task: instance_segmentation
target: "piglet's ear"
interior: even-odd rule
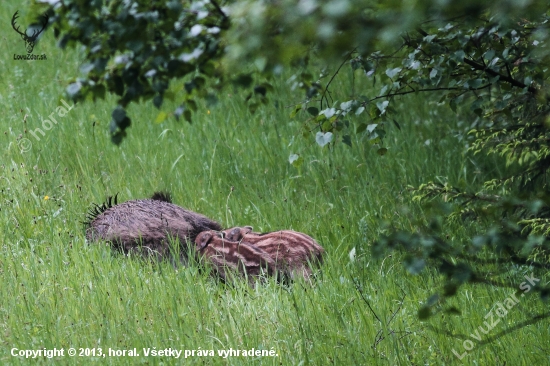
[[[245,234],[247,234],[253,231],[253,227],[251,226],[244,226],[243,230]]]
[[[211,232],[203,232],[199,234],[196,239],[196,243],[199,249],[199,250],[203,250],[209,243],[212,240],[213,236]]]

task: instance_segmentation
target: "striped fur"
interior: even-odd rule
[[[276,272],[276,266],[271,256],[264,251],[252,245],[226,240],[223,234],[219,232],[211,230],[200,233],[195,240],[197,256],[205,258],[212,263],[216,272],[222,280],[227,281],[230,271],[243,275],[247,275],[252,282],[254,278],[263,274],[274,275]]]
[[[227,229],[223,231],[227,240],[252,245],[268,253],[273,259],[278,269],[288,274],[293,278],[298,275],[308,280],[312,273],[310,264],[321,264],[324,250],[314,239],[303,233],[287,230],[265,233],[255,233],[250,226],[246,226]]]

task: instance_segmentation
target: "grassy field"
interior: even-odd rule
[[[404,188],[430,180],[450,181],[467,186],[480,183],[483,174],[463,152],[464,144],[458,134],[467,122],[433,103],[419,99],[403,99],[400,122],[403,130],[391,129],[387,139],[388,153],[381,157],[357,136],[351,149],[340,143],[330,152],[301,137],[300,124],[289,120],[290,109],[282,107],[294,103],[299,96],[285,94],[284,80],[276,81],[279,107],[270,106],[249,115],[239,95],[228,89],[215,107],[202,107],[191,124],[170,119],[160,124],[154,123],[158,111],[149,103],[129,108],[134,123],[120,148],[110,142],[107,129],[115,99],[77,105],[47,131],[41,121],[55,111],[66,85],[79,74],[79,52],[57,50],[52,32],[47,32],[33,53],[47,55],[47,61],[14,61],[12,55],[25,53],[24,43],[9,25],[13,12],[24,7],[12,1],[0,9],[0,40],[4,53],[0,61],[0,137],[3,148],[0,153],[0,361],[1,365],[99,362],[109,364],[179,364],[185,362],[207,364],[325,365],[474,364],[548,365],[550,337],[547,322],[525,327],[484,346],[471,337],[489,318],[483,318],[513,291],[486,287],[467,287],[453,304],[463,310],[462,316],[439,315],[427,322],[417,320],[417,309],[441,285],[441,278],[429,271],[415,277],[406,273],[397,254],[378,260],[371,259],[370,246],[383,231],[381,221],[391,222],[395,227],[411,230],[424,213]],[[108,247],[86,243],[81,222],[90,205],[118,192],[122,201],[150,196],[156,190],[170,190],[175,203],[218,220],[223,226],[252,225],[256,231],[291,229],[311,234],[327,251],[320,278],[313,287],[300,283],[285,287],[272,282],[255,288],[221,285],[194,266],[176,269],[168,263],[153,264],[113,254]],[[526,296],[486,335],[478,331],[482,341],[521,322],[543,306],[534,297]],[[13,350],[64,349],[64,356],[31,360],[12,356]],[[145,356],[143,348],[189,350],[189,357]],[[276,356],[219,356],[217,351],[228,350],[273,350]],[[470,228],[449,228],[449,234],[457,243],[468,238]],[[288,157],[297,152],[305,161],[298,169],[289,164]],[[109,355],[109,350],[135,350],[139,357]],[[510,281],[519,286],[528,270],[520,268]],[[77,349],[77,356],[67,356],[70,347]],[[169,112],[174,106],[168,103],[162,109]],[[98,356],[100,347],[107,357]]]

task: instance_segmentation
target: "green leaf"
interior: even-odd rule
[[[386,75],[390,78],[392,79],[401,72],[402,69],[400,68],[394,68],[392,69],[387,69],[386,71]]]
[[[456,293],[458,289],[458,285],[454,283],[446,283],[444,287],[444,296],[454,296]]]
[[[260,72],[264,71],[267,64],[267,60],[266,57],[259,57],[254,60],[254,63],[257,68]]]
[[[423,307],[419,309],[418,313],[418,317],[420,320],[424,320],[428,319],[431,315],[431,311],[429,307]]]
[[[438,294],[434,294],[428,298],[426,302],[426,306],[431,307],[438,303],[440,299],[440,297]]]
[[[326,120],[321,124],[321,128],[323,131],[327,131],[332,130],[333,124],[332,120]]]
[[[179,120],[179,117],[183,114],[185,110],[185,106],[184,105],[180,105],[174,112],[174,116],[176,117],[176,120]]]
[[[297,154],[291,154],[289,157],[289,163],[292,165],[297,168],[301,166],[303,163],[303,158]]]
[[[259,85],[254,87],[254,92],[257,94],[261,94],[259,95],[265,96],[267,92],[267,89],[263,86]]]
[[[259,106],[259,103],[257,102],[253,102],[248,105],[248,110],[249,108],[250,113],[254,114],[257,110]]]
[[[319,115],[319,109],[315,107],[309,107],[308,109],[307,107],[307,112],[313,116],[315,116]]]
[[[468,83],[469,87],[473,89],[479,88],[482,84],[483,80],[481,79],[476,79],[468,81]]]
[[[165,112],[161,111],[157,116],[154,122],[158,124],[162,123],[167,117],[167,114]]]
[[[370,133],[371,133],[375,130],[378,125],[379,124],[370,124],[366,126],[367,131]]]
[[[309,82],[313,81],[313,77],[310,73],[306,72],[303,72],[301,75],[301,77],[302,81],[307,82]]]
[[[453,306],[445,310],[445,313],[452,315],[462,315],[462,312],[456,307]]]
[[[119,131],[111,135],[111,140],[116,146],[120,145],[122,141],[126,136],[126,132],[124,131]]]
[[[328,119],[332,117],[336,114],[336,109],[334,108],[328,108],[320,112],[320,114],[322,114]]]
[[[161,95],[156,95],[153,99],[153,103],[156,108],[159,109],[161,106],[163,102],[163,96]]]
[[[249,88],[253,81],[253,78],[248,74],[241,74],[233,80],[233,83],[238,86],[245,88]]]
[[[191,93],[196,86],[194,82],[192,81],[184,83],[184,87],[186,92],[189,93]]]
[[[190,110],[189,109],[185,109],[187,110],[184,110],[183,114],[185,119],[188,123],[192,123],[192,114]]]
[[[342,142],[350,147],[352,147],[352,143],[351,136],[349,135],[344,135],[342,138]]]
[[[198,76],[194,78],[194,84],[195,84],[197,88],[203,88],[206,83],[206,79],[205,78],[201,76]]]
[[[356,133],[360,133],[366,130],[368,125],[365,123],[362,123],[358,124],[358,125],[356,129]]]
[[[94,100],[98,99],[102,99],[103,100],[105,98],[106,90],[105,86],[100,84],[99,85],[95,85],[92,89]]]
[[[401,130],[400,124],[394,119],[392,120],[394,124],[398,129],[399,130]]]
[[[170,91],[166,91],[163,95],[163,98],[166,99],[171,100],[169,101],[174,101],[175,96],[174,92]]]
[[[186,103],[188,107],[191,111],[196,112],[197,110],[197,103],[192,99],[187,99]]]
[[[456,62],[459,63],[463,63],[465,57],[465,53],[463,50],[459,50],[451,54],[451,58]]]
[[[121,106],[117,106],[113,111],[112,113],[112,117],[114,121],[118,124],[122,123],[127,116],[126,112]]]
[[[95,65],[92,63],[86,63],[80,66],[80,70],[83,74],[87,74],[95,68]]]
[[[452,111],[456,113],[457,111],[457,105],[456,98],[452,98],[449,102],[449,105]]]
[[[218,102],[219,101],[217,96],[216,95],[212,93],[208,93],[205,97],[207,106],[211,106],[209,107],[216,105]]]
[[[68,87],[67,86],[66,91],[68,95],[71,99],[75,99],[76,97],[79,93],[82,87],[82,84],[79,82],[76,82],[69,84]]]
[[[324,132],[317,132],[316,137],[316,141],[319,146],[323,147],[331,142],[333,138],[333,134],[330,132],[322,133]]]
[[[355,58],[351,60],[350,59],[350,64],[353,71],[354,71],[362,67],[361,61]]]
[[[273,92],[275,90],[272,84],[267,82],[264,82],[259,85],[264,88],[269,92]]]
[[[121,96],[124,92],[125,87],[124,86],[124,82],[122,78],[120,76],[116,75],[112,77],[112,88],[115,94]]]
[[[204,75],[210,76],[214,74],[216,68],[215,65],[212,61],[208,61],[200,66],[199,69],[202,74],[206,74]]]
[[[377,102],[376,105],[377,106],[379,110],[381,115],[385,113],[386,111],[387,106],[389,105],[389,101],[379,101],[381,102]]]
[[[487,51],[486,51],[484,55],[484,59],[488,62],[489,62],[494,59],[495,54],[495,50],[491,49]]]
[[[314,84],[309,88],[307,89],[306,94],[307,98],[310,99],[317,95],[319,92],[319,91],[321,88],[319,84]]]
[[[423,258],[419,258],[410,256],[406,258],[405,259],[404,264],[408,272],[412,274],[419,274],[424,268],[426,264],[425,260]]]
[[[290,118],[294,118],[297,114],[298,112],[302,110],[302,104],[297,104],[299,105],[296,105],[290,114]]]

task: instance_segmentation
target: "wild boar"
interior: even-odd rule
[[[226,240],[252,245],[261,250],[269,254],[274,261],[278,269],[289,275],[292,279],[297,275],[303,276],[306,280],[309,279],[312,273],[310,264],[321,264],[324,250],[315,240],[306,234],[290,230],[285,230],[266,233],[255,233],[249,225],[242,227],[237,227],[224,230]]]
[[[101,240],[105,241],[126,254],[135,253],[148,257],[154,257],[161,259],[170,257],[171,253],[170,241],[179,241],[180,259],[186,262],[188,249],[187,241],[192,243],[200,232],[208,230],[221,230],[221,226],[216,222],[198,213],[183,208],[172,203],[169,194],[161,192],[156,192],[151,199],[132,200],[117,204],[117,197],[110,198],[102,205],[95,205],[88,213],[87,221],[85,222],[86,230],[86,238],[89,243]]]
[[[263,274],[270,275],[276,274],[276,264],[270,255],[264,251],[252,245],[226,240],[222,233],[211,230],[200,233],[195,240],[195,248],[199,259],[204,258],[212,264],[216,272],[223,281],[227,281],[231,270],[238,274],[247,276],[252,283],[255,279]]]

